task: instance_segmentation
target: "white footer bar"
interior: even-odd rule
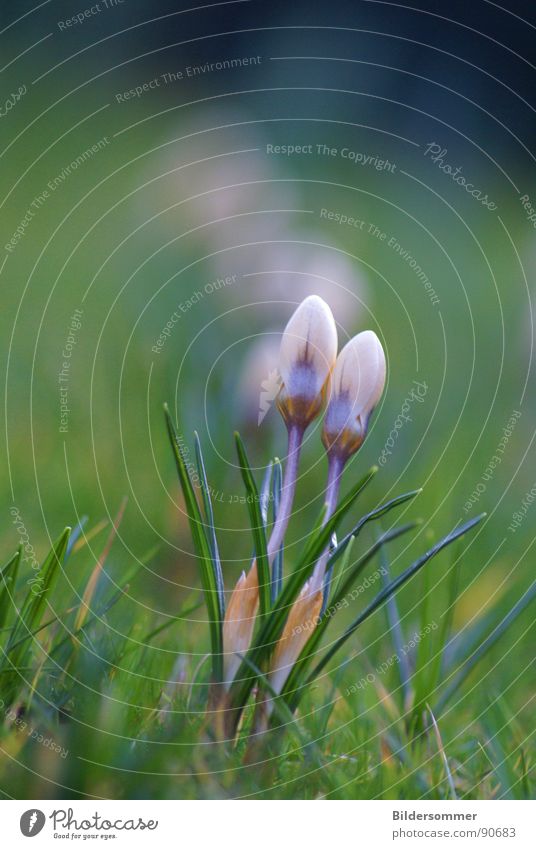
[[[0,809],[2,846],[11,847],[27,846],[44,847],[71,844],[155,847],[170,846],[215,849],[278,849],[282,847],[315,849],[383,849],[387,847],[417,847],[450,846],[454,849],[471,846],[504,847],[508,849],[532,849],[536,848],[535,803],[514,801],[438,802],[345,801],[330,805],[325,801],[61,801],[2,801]]]

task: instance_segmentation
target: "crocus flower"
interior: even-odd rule
[[[277,401],[279,409],[287,426],[288,434],[288,452],[282,488],[282,496],[278,514],[268,544],[268,556],[271,563],[282,544],[290,516],[296,485],[299,458],[305,430],[321,411],[330,373],[335,363],[337,348],[337,333],[335,323],[329,306],[317,295],[307,297],[298,307],[288,322],[281,340],[278,370],[282,380],[282,385]]]
[[[278,406],[288,428],[295,427],[304,430],[319,414],[323,406],[324,392],[329,375],[335,363],[337,351],[337,331],[331,311],[327,304],[318,296],[314,295],[306,298],[299,306],[290,319],[282,336],[279,359],[279,370],[283,383],[278,399]]]
[[[342,472],[347,461],[361,446],[366,436],[371,415],[383,392],[386,374],[386,362],[382,345],[374,332],[369,330],[358,334],[349,341],[338,356],[330,381],[330,394],[323,427],[322,440],[328,456],[328,475],[325,500],[327,505],[325,521],[333,514],[337,502]],[[311,580],[312,589],[318,589],[323,581],[329,553],[326,549],[316,565]]]
[[[339,355],[332,375],[329,401],[324,421],[322,437],[323,443],[328,453],[336,454],[345,461],[361,447],[366,435],[370,417],[383,392],[386,374],[386,363],[383,348],[376,334],[369,330],[359,334],[349,341]]]
[[[268,542],[268,557],[271,564],[282,543],[290,516],[296,484],[299,456],[304,433],[309,424],[319,415],[323,405],[325,392],[331,370],[335,363],[337,348],[337,331],[331,311],[322,299],[314,295],[306,298],[297,308],[287,324],[281,340],[278,369],[283,382],[277,402],[288,429],[288,457],[282,487],[282,495],[277,518]],[[242,574],[231,596],[223,625],[224,659],[224,685],[228,688],[232,682],[241,662],[239,654],[245,654],[251,642],[258,605],[258,584],[257,569],[255,561],[248,575]]]

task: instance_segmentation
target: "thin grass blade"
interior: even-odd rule
[[[348,565],[350,561],[350,554],[355,538],[351,538],[343,554],[343,559],[329,605],[324,610],[309,639],[305,645],[284,686],[283,694],[288,700],[293,709],[300,697],[298,691],[305,677],[305,673],[317,653],[318,647],[331,620],[345,599],[359,575],[380,549],[382,545],[400,536],[415,527],[417,523],[413,522],[387,532],[374,544],[350,567]]]
[[[168,409],[166,404],[164,408],[168,434],[174,454],[180,483],[186,507],[190,528],[200,567],[201,578],[209,619],[209,624],[211,643],[212,667],[212,675],[215,683],[221,682],[223,674],[223,646],[222,623],[217,584],[209,542],[206,535],[205,527],[189,474],[184,460],[183,449],[180,443]]]
[[[42,615],[59,569],[64,562],[71,529],[67,527],[53,546],[42,565],[36,577],[29,586],[21,609],[18,614],[16,623],[12,629],[4,655],[3,666],[13,674],[8,677],[3,690],[3,697],[6,703],[10,703],[16,694],[17,680],[20,669],[28,663],[28,657],[32,644],[32,638],[40,629]]]
[[[22,546],[19,546],[16,552],[8,563],[4,566],[0,572],[0,630],[2,630],[8,619],[10,611],[13,605],[12,601],[22,556]]]
[[[397,666],[400,684],[402,690],[403,702],[405,706],[409,705],[411,693],[411,671],[407,654],[404,650],[406,643],[397,602],[394,593],[386,600],[386,616],[394,650],[398,659]],[[385,545],[380,544],[380,562],[382,574],[382,583],[385,589],[391,584],[390,565]]]
[[[101,555],[88,581],[81,600],[74,626],[75,630],[80,630],[83,626],[89,612],[91,603],[96,591],[99,579],[109,554],[118,529],[123,517],[127,501],[125,497],[122,502],[107,539]]]
[[[71,528],[67,527],[62,533],[47,556],[40,569],[39,574],[28,591],[18,618],[17,624],[13,630],[7,648],[8,653],[24,632],[29,632],[38,624],[59,567],[63,562],[67,547]]]
[[[304,583],[311,574],[317,560],[329,542],[332,534],[367,485],[377,472],[377,467],[372,467],[341,501],[340,505],[327,522],[325,522],[326,507],[324,506],[316,523],[311,532],[309,542],[295,569],[289,577],[270,616],[261,628],[247,656],[250,661],[260,668],[270,655],[282,632],[289,611]],[[255,677],[251,675],[251,666],[243,662],[240,667],[230,692],[230,703],[238,711],[237,722],[241,710],[245,705],[255,681]]]
[[[265,618],[271,607],[271,580],[267,549],[266,531],[261,512],[260,501],[257,489],[249,463],[244,445],[239,434],[235,432],[235,440],[242,478],[247,491],[247,503],[250,520],[250,524],[254,540],[259,590],[259,614],[261,621]]]
[[[438,748],[441,757],[450,791],[451,797],[456,800],[458,798],[457,795],[453,778],[441,735],[437,721],[429,705],[426,705],[431,718]]]
[[[454,693],[456,693],[472,670],[485,656],[534,599],[536,595],[536,582],[534,582],[512,608],[509,612],[485,639],[481,644],[472,651],[456,674],[451,679],[448,685],[437,701],[434,711],[436,715],[440,714]],[[445,670],[445,676],[450,677],[451,670]]]
[[[394,593],[410,579],[434,557],[447,546],[470,530],[484,518],[484,513],[459,526],[437,543],[378,594],[375,598],[344,632],[339,639],[334,642],[320,661],[314,668],[306,680],[307,685],[313,681],[325,667],[342,646],[357,629],[363,623]]]
[[[368,522],[373,521],[382,517],[392,509],[415,497],[422,492],[422,487],[391,499],[363,516],[350,532],[341,540],[331,554],[328,561],[328,565],[334,563],[341,555],[348,544],[351,537],[356,537]]]
[[[323,595],[323,601],[320,616],[321,618],[328,604],[335,563],[334,561],[330,562],[328,558],[327,570],[324,577],[322,589]],[[330,556],[337,547],[337,536],[335,532],[331,537],[329,554]],[[351,544],[350,542],[346,550],[347,551]],[[353,536],[352,540],[356,538]]]

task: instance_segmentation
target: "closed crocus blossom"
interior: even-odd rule
[[[326,505],[325,522],[332,515],[336,507],[343,469],[347,461],[361,446],[366,436],[370,417],[382,394],[385,385],[386,367],[384,351],[378,338],[373,331],[364,331],[350,340],[339,354],[331,376],[329,401],[324,421],[322,440],[328,454],[328,474],[325,499]],[[326,548],[315,567],[311,580],[312,589],[319,589],[324,579],[329,553]]]
[[[344,461],[359,449],[366,436],[369,419],[383,392],[386,374],[386,363],[383,348],[376,334],[369,330],[359,334],[349,341],[338,356],[332,375],[329,400],[323,427],[322,441],[328,453],[335,453]]]
[[[278,406],[287,426],[288,434],[288,450],[279,509],[268,544],[268,556],[271,563],[282,544],[290,516],[297,478],[299,459],[305,430],[321,411],[324,401],[324,396],[330,373],[335,363],[338,341],[335,323],[329,306],[317,295],[307,297],[298,307],[289,320],[281,339],[278,369],[283,384],[277,399]]]
[[[311,582],[307,581],[304,585],[290,612],[281,636],[276,646],[271,662],[272,670],[268,676],[273,689],[276,693],[280,693],[295,663],[317,624],[322,606],[322,592],[312,590]]]
[[[330,373],[335,363],[337,351],[337,333],[335,323],[330,308],[320,297],[314,295],[306,298],[299,306],[290,319],[282,336],[279,360],[279,370],[283,383],[278,399],[278,405],[288,428],[297,427],[303,430],[320,414],[323,403],[323,393]]]
[[[268,678],[272,689],[276,694],[280,694],[296,662],[308,640],[318,623],[321,610],[323,597],[321,591],[312,591],[311,581],[306,581],[290,610],[287,620],[280,638],[277,643],[271,660]],[[269,719],[273,711],[274,705],[273,697],[267,697],[262,701],[258,701],[255,722],[256,734],[266,731]]]
[[[241,655],[245,654],[249,648],[254,628],[259,601],[257,567],[255,561],[247,574],[243,571],[231,595],[227,608],[223,625],[224,671],[224,685],[227,690],[233,681],[241,662]]]

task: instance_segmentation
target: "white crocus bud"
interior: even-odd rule
[[[282,336],[279,359],[279,370],[283,383],[277,402],[278,406],[288,428],[295,427],[304,430],[318,415],[322,408],[326,384],[336,359],[337,349],[337,333],[335,323],[330,308],[320,297],[314,295],[306,298],[298,307],[290,319]]]
[[[331,378],[330,395],[323,428],[322,441],[327,451],[345,460],[358,450],[363,442],[367,432],[369,419],[383,392],[386,374],[386,363],[383,348],[376,334],[369,330],[359,334],[349,341],[338,356]]]

